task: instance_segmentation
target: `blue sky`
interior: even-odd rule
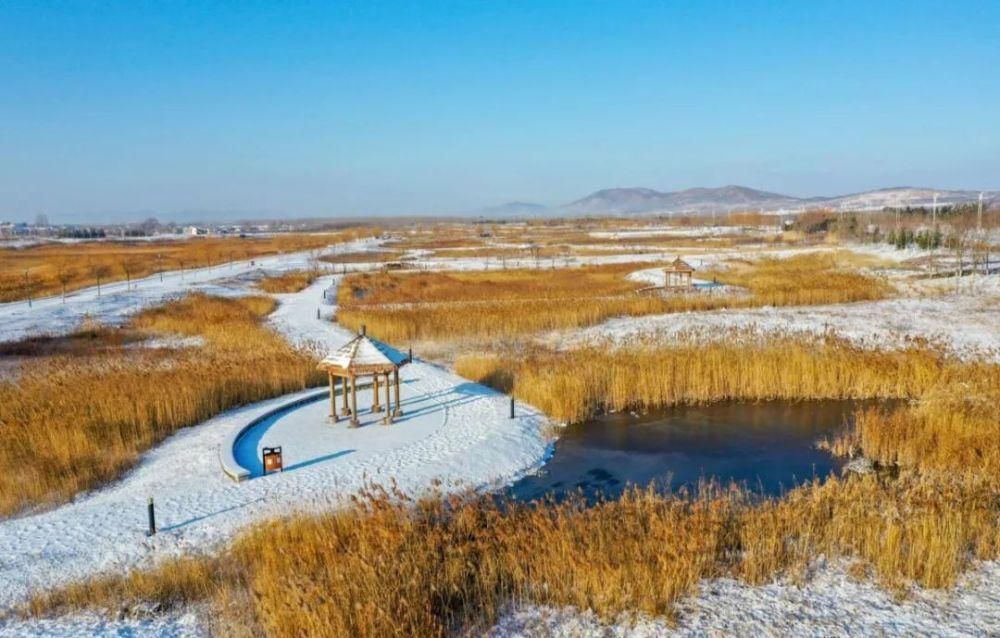
[[[54,221],[107,221],[145,217],[186,218],[200,213],[329,216],[456,212],[516,200],[561,204],[603,187],[643,186],[665,190],[736,183],[796,195],[836,194],[900,184],[958,188],[1000,188],[1000,2],[819,2],[430,2],[84,1],[0,0],[0,219],[31,219],[41,211]]]

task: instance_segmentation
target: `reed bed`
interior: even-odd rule
[[[729,576],[755,585],[783,578],[798,582],[807,579],[819,556],[841,562],[855,578],[872,579],[903,596],[911,587],[949,588],[977,561],[1000,558],[1000,437],[996,436],[1000,365],[958,361],[925,347],[896,352],[864,351],[834,340],[813,341],[762,339],[725,345],[629,346],[618,349],[590,348],[561,353],[538,351],[511,358],[497,353],[464,359],[463,371],[513,384],[515,393],[559,418],[580,418],[597,410],[667,405],[682,401],[789,398],[913,398],[893,413],[866,412],[854,423],[858,452],[899,467],[896,474],[819,478],[779,498],[763,498],[740,487],[705,484],[688,493],[632,488],[617,499],[588,504],[581,495],[561,502],[546,500],[528,504],[472,494],[417,499],[371,488],[349,507],[332,513],[272,520],[245,532],[222,555],[174,560],[155,568],[90,580],[35,596],[20,613],[40,615],[93,607],[115,612],[125,605],[157,600],[168,608],[204,601],[218,632],[263,635],[437,636],[482,634],[506,609],[523,604],[572,605],[614,619],[636,613],[672,617],[678,599],[694,593],[702,579]],[[942,439],[962,435],[964,444],[941,448]]]
[[[828,304],[877,300],[889,296],[894,289],[887,281],[858,271],[861,267],[882,264],[876,259],[844,251],[822,253],[818,252],[802,254],[780,259],[764,257],[747,264],[724,270],[709,272],[720,281],[749,290],[756,304],[776,306]]]
[[[397,343],[426,339],[456,339],[468,337],[509,337],[541,331],[582,327],[617,317],[777,305],[805,305],[875,300],[891,295],[894,288],[882,279],[858,272],[858,266],[848,256],[813,253],[782,260],[766,259],[706,274],[745,288],[748,292],[712,293],[636,294],[645,285],[626,279],[626,275],[640,267],[636,263],[561,269],[523,269],[453,273],[385,273],[349,275],[340,288],[338,322],[357,330],[363,323],[373,335]]]
[[[263,296],[233,300],[194,295],[138,314],[122,332],[136,336],[179,335],[200,337],[204,344],[197,348],[148,348],[111,344],[85,351],[39,353],[24,360],[14,378],[0,382],[0,465],[7,469],[0,476],[0,515],[13,515],[27,508],[64,502],[80,492],[110,481],[135,464],[140,454],[180,428],[200,422],[233,407],[309,387],[322,382],[311,357],[290,347],[282,338],[261,325],[263,317],[272,310],[276,302]]]
[[[473,380],[489,384],[501,380],[499,387],[561,421],[578,422],[607,410],[649,409],[683,403],[705,403],[724,400],[918,398],[943,380],[966,380],[983,373],[1000,382],[996,366],[961,364],[930,348],[913,347],[902,351],[871,351],[836,339],[784,338],[746,332],[725,341],[664,343],[657,340],[642,340],[620,346],[597,344],[561,352],[538,347],[510,355],[469,353],[456,359],[456,372]]]
[[[566,269],[517,269],[464,272],[367,273],[360,273],[348,276],[340,289],[338,301],[341,306],[367,306],[391,304],[457,302],[551,298],[573,298],[581,296],[580,291],[584,288],[590,296],[607,296],[633,292],[644,285],[626,279],[625,275],[643,266],[636,263]]]
[[[164,271],[211,267],[225,263],[296,251],[318,250],[332,244],[377,234],[377,229],[359,229],[319,234],[283,234],[260,238],[206,237],[181,240],[127,241],[95,241],[75,243],[50,242],[25,248],[0,248],[0,302],[18,301],[32,297],[63,294],[85,287],[145,277]]]
[[[1000,379],[999,366],[983,366],[979,372],[936,385],[917,402],[904,410],[890,411],[871,409],[858,413],[853,429],[841,440],[837,450],[842,454],[861,453],[882,465],[912,467],[927,472],[945,472],[953,475],[970,473],[988,476],[1000,483]]]
[[[356,252],[345,252],[322,256],[318,259],[323,262],[334,264],[367,263],[373,263],[397,261],[402,257],[404,253],[400,251],[360,251]]]
[[[400,344],[422,339],[450,340],[467,337],[512,337],[541,331],[574,328],[597,324],[608,319],[620,316],[637,316],[689,311],[710,310],[738,305],[736,297],[685,295],[665,297],[631,295],[627,297],[575,300],[550,300],[495,302],[448,306],[399,308],[367,307],[360,309],[338,309],[337,321],[345,326],[358,331],[363,324],[370,333],[384,340]]]
[[[299,292],[311,284],[321,273],[316,270],[296,270],[277,275],[265,277],[257,282],[257,287],[265,292],[274,294]]]
[[[616,500],[589,506],[581,498],[525,504],[480,497],[410,500],[375,492],[343,512],[271,521],[244,534],[222,556],[176,560],[154,569],[80,583],[36,596],[22,613],[37,615],[89,607],[116,611],[124,604],[155,600],[169,608],[196,601],[211,601],[211,618],[227,633],[237,626],[250,635],[413,636],[480,635],[506,610],[519,604],[572,605],[611,619],[636,612],[671,617],[677,600],[696,591],[701,579],[728,575],[755,584],[781,578],[806,579],[813,561],[820,555],[849,562],[856,577],[870,577],[900,593],[912,586],[947,588],[976,560],[995,559],[1000,549],[998,493],[974,478],[934,481],[914,476],[891,482],[872,477],[818,481],[795,490],[784,498],[759,501],[741,490],[707,486],[696,494],[667,494],[634,488]]]

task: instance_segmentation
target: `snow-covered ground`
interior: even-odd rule
[[[140,638],[154,636],[158,638],[206,638],[211,635],[202,618],[194,609],[186,609],[179,612],[142,614],[135,617],[126,616],[110,618],[105,614],[89,612],[57,617],[5,621],[0,618],[0,638],[40,638],[44,637],[61,638]]]
[[[547,453],[543,415],[521,406],[516,420],[507,419],[507,399],[418,358],[402,370],[403,398],[420,418],[386,427],[372,425],[348,432],[344,424],[321,427],[329,452],[320,455],[300,445],[304,432],[314,426],[324,403],[310,405],[268,433],[279,444],[291,436],[295,470],[236,484],[225,477],[218,464],[217,446],[233,428],[309,391],[237,409],[180,432],[143,456],[140,465],[115,484],[48,512],[0,522],[0,612],[35,589],[53,586],[100,572],[115,571],[186,553],[212,551],[249,523],[295,510],[334,507],[366,481],[393,482],[411,494],[427,488],[436,477],[481,489],[505,483],[538,466]],[[952,593],[918,593],[901,604],[873,584],[854,582],[837,566],[822,567],[803,587],[783,582],[756,588],[726,579],[704,582],[698,594],[682,603],[679,624],[674,628],[661,618],[603,627],[591,614],[570,609],[525,608],[504,617],[493,631],[494,636],[845,635],[868,634],[988,635],[1000,625],[1000,566],[989,562],[974,572]],[[588,329],[548,335],[550,342],[565,346],[596,339],[626,341],[645,334],[667,339],[687,331],[718,335],[731,328],[753,327],[762,332],[834,333],[876,347],[902,345],[915,338],[939,341],[961,353],[990,352],[1000,360],[999,278],[993,276],[957,293],[805,308],[767,308],[616,319]],[[145,279],[126,292],[124,283],[104,286],[100,301],[92,289],[71,294],[64,305],[59,299],[0,305],[0,342],[73,329],[87,315],[108,322],[120,321],[140,307],[192,290],[231,295],[245,294],[254,275],[237,265],[213,267],[212,272],[189,271],[181,283],[178,273]],[[22,622],[0,620],[0,636],[47,635],[202,635],[205,630],[189,611],[140,619],[108,620],[94,613]],[[281,303],[269,321],[293,342],[331,348],[352,336],[326,319],[334,310],[321,293],[340,277],[324,277],[302,292],[277,296]],[[539,261],[542,267],[658,260],[686,253],[682,248],[654,254],[617,254]],[[496,269],[496,258],[419,259],[418,268]],[[700,268],[726,258],[757,257],[760,251],[746,250],[688,253]],[[269,272],[306,266],[308,254],[273,257],[259,262]],[[161,532],[151,539],[145,537],[145,500],[154,495]],[[765,251],[778,256],[835,248],[822,246]],[[908,257],[878,245],[864,252],[892,259]],[[339,251],[371,250],[374,242],[335,247]],[[359,406],[366,407],[371,393],[360,392]],[[519,260],[531,268],[535,260]]]
[[[250,523],[296,510],[337,507],[345,497],[368,484],[396,485],[401,491],[417,494],[441,479],[445,489],[486,488],[507,483],[540,465],[549,445],[543,435],[544,415],[520,405],[516,419],[508,419],[508,398],[484,387],[466,381],[448,371],[418,360],[402,369],[403,397],[418,415],[424,415],[412,429],[406,420],[390,427],[369,426],[348,433],[342,423],[345,453],[319,459],[290,471],[237,484],[226,477],[219,466],[217,447],[230,430],[283,403],[315,391],[307,391],[234,410],[178,433],[143,456],[141,463],[119,482],[47,512],[0,522],[0,610],[22,600],[31,590],[54,586],[101,572],[113,572],[183,553],[210,551]],[[273,324],[291,339],[338,346],[353,335],[326,319],[316,319],[316,310],[333,278],[325,276],[301,292],[283,296]],[[154,496],[160,533],[149,539],[144,534],[146,497]],[[370,392],[359,393],[359,410],[369,406]]]
[[[779,582],[761,586],[752,586],[730,579],[703,581],[696,595],[678,604],[679,619],[675,627],[663,619],[623,620],[615,624],[604,624],[592,613],[570,608],[530,607],[517,610],[503,617],[488,635],[492,638],[513,638],[545,636],[555,638],[579,638],[735,636],[993,636],[1000,634],[1000,564],[988,563],[966,576],[963,582],[952,592],[917,591],[901,602],[869,581],[860,582],[851,578],[838,566],[825,566],[803,585]]]
[[[588,233],[590,237],[606,239],[621,239],[655,237],[662,236],[685,237],[700,237],[741,234],[746,235],[771,235],[775,234],[774,228],[743,228],[735,226],[702,226],[688,227],[666,226],[647,226],[642,228],[612,231],[592,231]]]
[[[250,261],[231,262],[207,268],[164,272],[163,276],[155,275],[129,282],[114,282],[101,285],[99,295],[96,287],[84,288],[67,294],[65,301],[59,296],[0,304],[0,343],[20,340],[31,336],[64,334],[75,330],[87,319],[95,319],[108,326],[123,322],[127,317],[143,308],[160,304],[165,300],[195,291],[222,296],[247,295],[247,283],[267,273],[307,268],[315,256],[313,252],[305,251],[255,259],[252,267]],[[378,240],[368,239],[331,246],[321,254],[371,250],[379,244]]]
[[[915,341],[936,343],[964,357],[981,357],[1000,361],[1000,276],[964,276],[959,283],[960,292],[918,297],[906,297],[875,301],[816,306],[728,309],[635,317],[619,317],[585,329],[547,334],[542,340],[556,347],[569,347],[583,343],[610,341],[621,343],[643,339],[653,339],[668,342],[682,336],[708,340],[726,338],[735,330],[749,330],[761,334],[780,334],[835,335],[862,346],[877,348],[900,348]],[[651,269],[631,273],[630,278],[652,284],[662,280],[662,271]],[[955,278],[934,280],[931,284],[946,292],[955,289]]]

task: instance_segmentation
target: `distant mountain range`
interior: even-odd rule
[[[734,185],[715,188],[694,188],[671,192],[662,192],[647,188],[615,188],[599,190],[583,198],[561,206],[549,207],[536,203],[515,202],[475,211],[477,215],[491,217],[527,217],[550,216],[686,214],[702,215],[740,210],[750,210],[766,212],[796,212],[812,209],[823,208],[841,211],[879,209],[889,206],[930,206],[937,192],[939,205],[973,202],[978,199],[979,191],[953,190],[937,190],[929,188],[895,187],[838,196],[801,198]],[[984,202],[1000,201],[1000,191],[985,191]]]

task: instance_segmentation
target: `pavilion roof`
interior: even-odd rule
[[[408,356],[389,345],[362,334],[355,337],[324,358],[319,364],[319,368],[334,371],[359,374],[390,371],[395,369],[409,362]]]
[[[665,268],[666,270],[678,272],[694,272],[694,268],[684,260],[678,257]]]

